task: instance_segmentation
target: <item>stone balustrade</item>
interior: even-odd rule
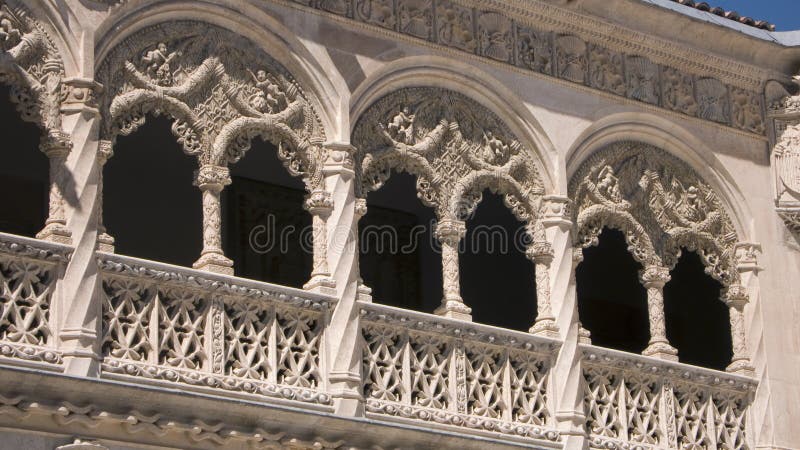
[[[0,362],[27,365],[33,364],[48,369],[57,369],[62,362],[62,355],[57,349],[57,321],[54,311],[57,307],[57,289],[59,281],[63,278],[64,269],[72,253],[71,247],[64,245],[0,233]]]
[[[510,437],[554,441],[560,439],[553,418],[554,405],[549,395],[550,373],[559,344],[556,340],[374,304],[363,303],[360,308],[363,340],[363,379],[367,413],[376,416],[423,421],[440,426],[457,426],[481,432],[500,432]]]
[[[123,256],[97,252],[102,288],[102,329],[98,346],[102,378],[233,397],[283,402],[329,412],[332,402],[326,366],[326,331],[337,299],[331,296]],[[362,392],[367,417],[372,419],[425,426],[553,447],[562,439],[557,422],[552,370],[561,344],[560,340],[376,304],[358,302],[360,332]],[[751,449],[745,429],[757,382],[743,376],[581,344],[586,431],[592,449]],[[0,363],[59,371],[63,360],[58,341],[58,311],[66,305],[59,296],[59,284],[72,253],[69,246],[0,233]]]
[[[745,433],[747,412],[757,385],[752,379],[732,374],[582,344],[584,365],[585,389],[584,403],[587,415],[586,429],[590,437],[590,447],[600,449],[724,449],[733,450],[750,448]]]
[[[323,337],[329,314],[335,302],[332,298],[304,291],[116,255],[99,254],[103,288],[102,377],[176,383],[187,389],[210,389],[322,404],[331,403],[325,391]]]

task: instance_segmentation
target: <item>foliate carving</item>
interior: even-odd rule
[[[563,35],[555,37],[556,73],[557,76],[581,84],[585,82],[587,75],[587,46],[585,42],[576,36],[568,35]]]
[[[554,66],[553,59],[553,50],[552,37],[551,33],[544,32],[528,27],[517,25],[517,65],[539,73],[552,75]]]
[[[603,227],[618,228],[625,234],[630,250],[636,259],[646,265],[658,265],[663,259],[665,267],[672,267],[676,264],[682,249],[698,252],[705,264],[707,273],[727,286],[738,279],[734,257],[736,233],[732,223],[716,193],[685,163],[661,150],[646,144],[633,142],[620,142],[597,152],[581,166],[570,182],[570,192],[576,206],[575,215],[579,240],[584,246],[595,244],[597,236]]]
[[[45,131],[61,129],[60,102],[60,83],[64,76],[63,63],[55,45],[39,23],[32,17],[28,11],[20,7],[14,7],[2,0],[0,7],[0,82],[9,84],[11,93],[11,101],[15,104],[23,120],[38,124]]]
[[[522,146],[504,124],[493,114],[473,101],[454,92],[431,88],[408,88],[396,92],[377,101],[357,122],[353,135],[353,142],[359,150],[356,155],[357,195],[362,198],[367,192],[380,188],[394,170],[409,172],[417,176],[417,194],[424,204],[435,207],[439,219],[458,219],[466,217],[475,209],[485,188],[505,196],[506,205],[523,221],[534,221],[537,215],[539,198],[543,191],[539,170],[529,151]]]
[[[696,99],[698,106],[698,117],[705,119],[726,124],[730,123],[730,107],[727,87],[722,83],[715,79],[709,78],[703,78],[695,81],[696,95]]]
[[[651,104],[658,105],[660,97],[659,80],[659,66],[648,59],[644,57],[636,56],[627,56],[625,62],[627,85],[627,97]]]
[[[147,114],[165,114],[174,119],[172,130],[186,153],[197,156],[201,164],[224,166],[239,160],[249,148],[252,138],[259,137],[277,144],[279,157],[292,175],[302,174],[308,185],[321,182],[321,167],[325,157],[323,148],[314,143],[324,139],[321,124],[303,90],[283,67],[250,42],[235,34],[212,25],[196,22],[175,22],[144,29],[121,43],[104,59],[97,73],[107,91],[100,109],[106,119],[101,135],[105,140],[113,140],[116,135],[131,133],[143,123]]]
[[[626,89],[625,80],[625,76],[623,68],[623,56],[619,53],[607,49],[600,46],[592,45],[589,51],[589,74],[590,85],[596,88],[614,93],[618,95],[625,95]]]
[[[477,42],[474,30],[474,17],[472,9],[448,0],[436,1],[437,42],[441,44],[474,53],[477,47]]]
[[[479,54],[499,61],[508,62],[512,62],[513,52],[513,32],[511,20],[499,13],[491,12],[479,12],[477,21],[479,45]]]

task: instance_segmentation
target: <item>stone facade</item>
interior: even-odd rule
[[[49,215],[36,239],[0,233],[0,448],[95,449],[164,448],[284,448],[297,449],[394,448],[799,449],[800,335],[795,293],[800,289],[800,98],[792,76],[800,57],[792,36],[703,23],[702,14],[633,0],[332,0],[186,1],[4,0],[0,2],[0,74],[22,119],[37,124],[50,166]],[[115,254],[113,232],[103,225],[103,170],[120,136],[132,134],[153,115],[168,116],[175,140],[196,162],[194,181],[202,207],[202,251],[191,269]],[[223,252],[221,195],[231,182],[230,168],[249,152],[254,138],[275,144],[282,166],[307,188],[305,209],[313,217],[313,272],[302,290],[233,277],[233,261]],[[418,197],[436,213],[435,237],[442,248],[443,297],[434,315],[374,304],[358,272],[357,232],[369,192],[380,189],[395,170],[414,174]],[[459,250],[467,219],[486,189],[499,195],[530,236],[525,253],[535,268],[537,310],[528,334],[474,323],[460,291]],[[646,292],[650,340],[642,356],[593,346],[578,314],[575,269],[605,227],[622,231]],[[698,253],[708,275],[720,283],[729,318],[733,357],[725,372],[681,364],[664,328],[664,287],[684,250]]]

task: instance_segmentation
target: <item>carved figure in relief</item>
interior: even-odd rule
[[[170,65],[172,60],[182,53],[178,51],[174,52],[168,52],[167,45],[161,41],[154,50],[147,51],[142,58],[142,62],[146,65],[145,73],[152,79],[157,80],[158,84],[166,86],[171,84],[173,80],[173,74]]]
[[[502,164],[508,158],[509,150],[509,146],[495,136],[492,131],[486,131],[484,135],[484,141],[485,145],[483,153],[483,158],[488,164],[495,165]]]
[[[610,165],[602,163],[592,168],[588,175],[581,183],[580,189],[586,191],[592,200],[594,202],[625,209],[631,205],[622,197],[619,187],[619,180],[616,175],[614,170]]]
[[[662,73],[663,85],[663,95],[664,105],[670,109],[682,112],[693,116],[697,113],[698,107],[693,94],[692,81],[692,77],[671,68],[665,68]]]
[[[653,170],[646,170],[639,182],[640,187],[648,194],[649,204],[662,227],[668,232],[675,227],[688,228],[703,232],[710,232],[716,229],[722,219],[716,212],[710,212],[709,203],[712,195],[711,191],[695,185],[690,185],[687,189],[678,178],[668,172],[663,177]],[[668,180],[669,190],[662,183],[662,179]]]
[[[729,122],[729,111],[727,87],[716,79],[707,78],[696,81],[697,93],[697,99],[699,106],[699,116],[705,119],[723,123]]]
[[[391,28],[394,26],[395,20],[393,12],[393,2],[385,0],[357,0],[356,7],[359,16],[365,20],[387,28]]]
[[[499,14],[486,12],[479,16],[479,36],[481,44],[481,53],[485,56],[501,61],[508,61],[511,53],[511,35],[510,25],[508,19]]]
[[[263,113],[273,113],[279,110],[279,105],[286,103],[286,96],[281,90],[279,86],[265,70],[259,70],[255,73],[248,70],[258,91],[248,98],[248,103],[255,109]]]
[[[556,57],[558,76],[571,81],[579,83],[584,83],[586,79],[587,66],[586,49],[586,45],[579,37],[568,35],[557,37],[556,44]]]
[[[463,9],[455,5],[443,4],[441,13],[437,16],[439,38],[442,43],[458,47],[468,51],[474,51],[476,46],[475,39],[472,28],[473,23],[471,11]]]
[[[609,50],[599,47],[593,47],[591,58],[591,82],[592,86],[615,93],[619,95],[624,95],[625,91],[625,83],[623,75],[622,62],[622,57],[617,53],[613,53]]]
[[[399,2],[398,6],[400,19],[401,31],[426,39],[430,38],[431,25],[432,21],[431,3],[430,0],[406,0],[408,1]]]
[[[552,74],[552,51],[548,37],[545,33],[539,33],[527,28],[518,28],[518,52],[519,58],[518,63],[522,66],[541,73]]]
[[[21,33],[14,25],[12,21],[4,13],[0,13],[0,45],[4,51],[11,48],[19,42],[21,38]]]
[[[404,106],[399,113],[395,115],[387,127],[389,134],[395,141],[410,145],[414,144],[413,127],[415,115],[410,113],[409,107]]]
[[[764,129],[764,125],[761,115],[760,105],[754,95],[742,89],[732,89],[733,116],[734,124],[740,128],[757,133],[763,133]]]

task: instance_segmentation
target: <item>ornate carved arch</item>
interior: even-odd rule
[[[321,144],[325,139],[324,130],[304,91],[284,67],[247,39],[223,28],[203,22],[183,21],[156,25],[139,31],[118,44],[100,64],[97,79],[106,86],[106,92],[100,108],[104,118],[101,138],[113,141],[117,135],[131,133],[144,123],[146,114],[166,114],[174,120],[172,130],[186,153],[197,157],[201,165],[226,166],[239,160],[249,150],[252,138],[262,137],[278,146],[279,156],[290,173],[302,176],[309,190],[316,189],[321,181],[321,167],[325,157]]]
[[[634,242],[629,239],[631,251],[637,259],[653,252],[652,263],[662,262],[668,267],[674,267],[683,249],[697,251],[706,265],[708,273],[727,287],[738,282],[734,250],[737,240],[735,229],[717,194],[682,160],[656,147],[639,142],[617,142],[602,149],[586,160],[572,177],[569,187],[570,196],[574,200],[578,242],[592,242],[603,226],[622,229],[626,235],[639,236]]]
[[[369,191],[377,189],[387,180],[393,170],[408,171],[418,176],[418,196],[428,205],[434,207],[440,219],[461,219],[474,210],[484,189],[488,188],[505,196],[506,203],[519,219],[531,223],[535,222],[541,195],[545,192],[536,161],[531,158],[532,152],[523,147],[504,123],[485,107],[461,94],[444,89],[428,87],[402,88],[376,101],[357,121],[353,133],[353,142],[358,150],[356,155],[357,195],[363,198]]]
[[[53,41],[42,27],[26,9],[13,2],[0,1],[0,77],[0,81],[9,85],[11,89],[11,101],[15,103],[23,120],[37,124],[44,133],[61,133],[60,105],[62,97],[62,87],[61,82],[64,77],[64,64]]]

